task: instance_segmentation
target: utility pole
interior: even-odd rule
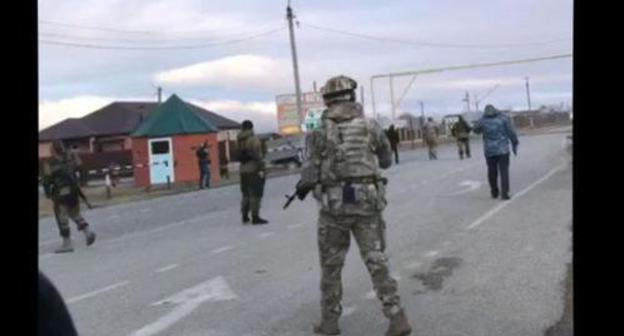
[[[294,32],[293,21],[294,15],[290,6],[290,0],[287,7],[287,17],[289,28],[291,48],[293,63],[296,97],[297,113],[299,120],[299,126],[302,122],[302,111],[301,94],[298,67],[296,48]]]
[[[423,101],[419,101],[419,103],[421,111],[421,119],[422,117],[424,121],[424,105]]]
[[[374,92],[373,80],[372,76],[370,80],[371,90],[371,101],[372,105],[373,117],[376,121],[377,119],[377,115],[376,110]]]
[[[534,128],[534,123],[533,118],[531,112],[531,104],[530,95],[529,76],[525,77],[526,90],[528,107],[528,111],[530,124],[530,128]]]
[[[317,92],[317,85],[316,81],[313,81],[313,90],[316,94]]]
[[[363,86],[359,87],[361,88],[360,99],[361,97],[361,104],[363,107],[365,103],[364,100],[364,88]]]
[[[158,86],[157,89],[158,104],[161,104],[162,100],[162,87]]]
[[[467,110],[467,112],[470,112],[470,97],[468,91],[466,91],[465,96],[465,97],[462,101],[466,102]]]

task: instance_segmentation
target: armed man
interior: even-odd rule
[[[244,224],[249,223],[249,211],[252,215],[251,222],[252,225],[261,225],[268,224],[268,221],[259,216],[265,181],[265,165],[261,145],[253,130],[253,123],[249,120],[245,120],[237,137],[238,145],[238,159],[241,163],[239,171],[240,173],[240,186],[242,195],[241,206],[242,220]]]
[[[295,196],[302,200],[311,190],[320,207],[318,226],[318,242],[321,271],[321,321],[314,326],[314,333],[326,335],[340,335],[338,323],[342,310],[341,302],[342,296],[341,273],[349,247],[351,232],[357,243],[363,260],[371,277],[376,294],[382,303],[384,315],[391,321],[386,336],[401,336],[411,334],[411,329],[397,293],[397,281],[390,276],[385,239],[385,223],[382,217],[382,212],[386,205],[385,192],[385,181],[378,168],[386,169],[392,165],[392,151],[388,140],[382,128],[376,121],[365,119],[362,106],[354,100],[357,84],[353,79],[343,76],[338,76],[328,80],[321,92],[327,108],[322,115],[320,128],[311,132],[306,139],[306,160]]]
[[[60,235],[63,240],[61,246],[54,251],[58,253],[74,252],[70,236],[69,218],[75,222],[79,231],[82,231],[85,237],[87,246],[93,244],[96,238],[96,234],[89,229],[89,225],[80,214],[80,202],[79,197],[81,197],[86,201],[74,173],[76,166],[70,154],[66,149],[62,141],[57,140],[52,143],[51,150],[52,157],[43,165],[43,185],[46,196],[52,200],[54,212],[56,219]]]

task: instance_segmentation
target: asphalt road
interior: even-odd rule
[[[83,214],[98,234],[98,241],[88,249],[72,225],[75,253],[58,255],[52,252],[60,241],[52,218],[41,219],[39,224],[40,248],[39,267],[55,284],[67,302],[80,334],[87,336],[131,335],[135,336],[162,335],[242,336],[247,335],[312,335],[311,326],[319,317],[319,270],[316,240],[316,205],[312,198],[292,203],[290,208],[283,212],[284,195],[296,184],[297,176],[285,176],[267,180],[262,215],[272,222],[263,226],[242,226],[238,209],[240,197],[237,185],[87,211]],[[439,160],[429,161],[424,149],[402,153],[402,163],[387,170],[389,205],[386,210],[388,252],[392,272],[398,280],[402,302],[417,335],[463,336],[492,335],[519,336],[542,335],[563,317],[566,264],[571,261],[572,184],[569,153],[565,149],[566,133],[520,137],[519,156],[511,158],[512,201],[490,199],[480,141],[473,141],[473,158],[459,161],[454,145],[439,148]],[[341,329],[343,335],[383,335],[387,326],[365,268],[353,242],[343,273],[344,295]]]

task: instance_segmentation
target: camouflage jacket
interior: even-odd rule
[[[252,130],[242,130],[238,133],[237,142],[239,156],[245,156],[244,160],[239,157],[240,165],[240,173],[255,173],[266,170],[263,158],[263,154],[260,142]]]
[[[390,145],[385,133],[379,124],[374,120],[365,120],[361,104],[353,102],[345,102],[332,106],[324,111],[321,120],[321,128],[307,135],[304,167],[301,174],[302,182],[309,185],[315,185],[314,196],[319,201],[322,211],[327,211],[334,214],[354,214],[367,215],[384,209],[386,204],[385,195],[385,188],[378,168],[386,169],[392,165],[392,153]],[[345,184],[351,186],[355,197],[355,202],[343,202]]]

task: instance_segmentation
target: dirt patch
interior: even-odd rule
[[[430,267],[428,271],[414,274],[412,278],[420,280],[425,288],[429,290],[434,290],[436,291],[442,289],[444,280],[453,274],[454,269],[460,266],[462,262],[462,259],[457,257],[444,257],[442,258],[436,259]]]
[[[552,326],[545,331],[544,336],[571,336],[574,334],[573,329],[573,296],[572,298],[573,289],[572,272],[573,267],[570,262],[567,268],[567,272],[564,287],[565,285],[564,302],[564,309],[563,314],[560,320]]]

